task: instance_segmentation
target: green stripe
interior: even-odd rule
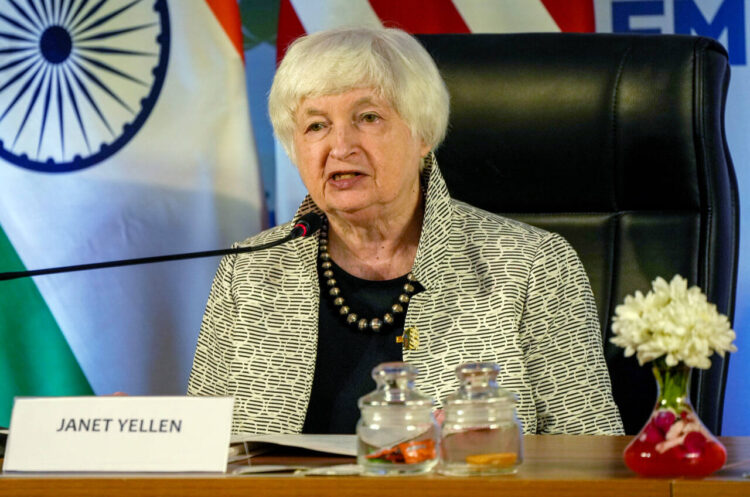
[[[0,282],[0,425],[8,426],[14,396],[79,395],[92,394],[92,390],[62,332],[32,279],[20,279]],[[0,228],[0,272],[25,270],[24,266],[4,232]]]

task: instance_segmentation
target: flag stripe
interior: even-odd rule
[[[595,20],[593,0],[540,0],[554,20],[562,32],[569,32],[592,33],[595,31]]]
[[[0,344],[0,425],[8,426],[14,396],[61,395],[82,395],[91,394],[92,390],[59,327],[33,281],[29,278],[0,282]],[[0,229],[0,260],[3,271],[24,271],[25,267],[2,229]]]
[[[242,30],[239,6],[236,1],[218,0],[206,0],[209,7],[220,24],[240,56],[244,60],[244,55]]]
[[[367,0],[327,0],[324,7],[321,1],[299,0],[289,0],[306,32],[311,33],[326,29],[341,27],[360,26],[381,27],[382,23]]]
[[[501,33],[524,32],[558,32],[559,28],[539,0],[504,0],[500,2],[484,2],[473,0],[453,0],[454,5],[468,25],[472,33]]]
[[[389,0],[369,0],[374,11],[386,26],[399,28],[411,33],[429,34],[440,33],[470,33],[469,28],[451,0],[403,0],[396,2]]]
[[[279,15],[277,38],[277,66],[283,57],[289,44],[298,37],[303,36],[306,32],[294,8],[289,0],[281,0]]]

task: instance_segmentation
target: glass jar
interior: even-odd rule
[[[457,367],[456,372],[461,384],[458,391],[446,398],[444,404],[445,416],[442,430],[441,449],[441,472],[450,475],[483,475],[515,473],[523,458],[521,425],[516,416],[515,409],[516,399],[514,395],[500,388],[496,381],[500,368],[494,363],[484,362],[482,363],[466,363]]]
[[[403,362],[390,362],[381,364],[372,370],[372,376],[377,385],[376,390],[360,398],[358,403],[361,413],[361,417],[357,426],[358,446],[358,463],[362,466],[364,475],[384,475],[417,474],[428,472],[439,462],[438,453],[439,431],[432,412],[435,401],[422,395],[414,389],[414,381],[418,374],[417,368]]]

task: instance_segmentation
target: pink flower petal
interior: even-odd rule
[[[651,444],[656,444],[664,440],[664,433],[657,427],[653,423],[649,423],[646,427],[644,431],[645,438],[644,442]]]
[[[666,433],[675,421],[676,417],[672,411],[668,410],[661,410],[654,418],[653,422],[658,429],[665,433]]]
[[[686,435],[685,439],[683,444],[687,452],[691,454],[698,454],[702,453],[705,447],[707,440],[705,436],[701,433],[697,431],[692,431]]]

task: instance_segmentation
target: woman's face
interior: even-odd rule
[[[295,115],[294,146],[300,175],[313,200],[325,213],[365,221],[387,216],[392,213],[411,214],[419,195],[419,166],[421,159],[429,150],[422,140],[412,135],[410,129],[388,102],[377,95],[375,91],[366,88],[351,90],[341,94],[303,99]]]

